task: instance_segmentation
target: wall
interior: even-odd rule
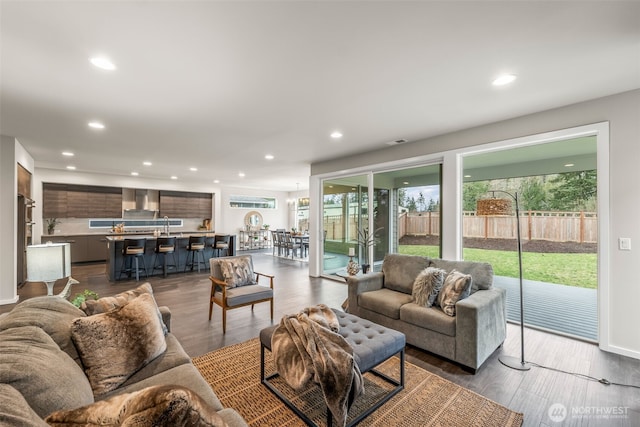
[[[0,247],[0,304],[14,303],[18,300],[17,291],[17,273],[16,269],[17,261],[17,189],[17,164],[19,163],[32,174],[34,169],[34,161],[18,141],[14,137],[0,135],[0,239],[3,243]]]
[[[609,196],[609,245],[611,249],[609,259],[600,262],[608,262],[608,295],[600,295],[600,301],[607,304],[608,319],[600,319],[607,327],[607,342],[599,344],[605,349],[640,359],[640,335],[636,329],[640,321],[640,310],[636,310],[640,297],[640,289],[636,266],[640,264],[640,250],[620,251],[616,240],[620,237],[629,237],[636,245],[640,245],[640,229],[637,218],[640,196],[640,169],[637,164],[640,156],[640,89],[623,93],[465,130],[354,156],[341,158],[311,165],[311,175],[318,175],[361,167],[423,156],[463,148],[595,123],[609,121],[610,163],[609,194],[599,194],[600,198]]]

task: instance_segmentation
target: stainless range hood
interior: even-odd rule
[[[135,189],[133,192],[133,198],[135,202],[135,208],[124,208],[122,218],[125,219],[156,219],[158,215],[158,191],[142,189]],[[131,202],[123,191],[123,205],[127,206],[131,206]]]

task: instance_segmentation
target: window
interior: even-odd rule
[[[277,209],[276,197],[249,196],[237,195],[231,195],[230,198],[230,207],[235,208],[260,209]]]

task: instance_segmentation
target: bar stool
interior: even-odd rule
[[[187,251],[187,257],[185,265],[185,272],[187,268],[190,265],[193,272],[194,264],[198,265],[197,266],[197,271],[200,272],[200,263],[206,266],[206,262],[204,257],[205,243],[205,236],[190,236],[188,245],[186,249]],[[188,261],[191,256],[191,262]],[[198,259],[198,255],[202,260]]]
[[[139,259],[142,259],[142,265],[145,277],[148,277],[144,256],[146,243],[146,239],[125,239],[123,245],[122,253],[123,257],[119,278],[121,277],[123,272],[127,272],[129,278],[131,278],[131,274],[134,270],[132,266],[135,260],[135,269],[136,281],[139,281],[139,273],[141,270],[139,264]]]
[[[215,257],[220,257],[221,251],[225,251],[225,256],[229,256],[230,235],[215,235],[213,247]]]
[[[154,269],[162,269],[163,271],[164,277],[167,277],[167,272],[170,267],[177,269],[177,265],[175,255],[175,237],[165,237],[163,238],[158,238],[156,241],[155,253],[153,265],[154,265]],[[167,255],[171,255],[173,259],[173,264],[167,264]],[[157,264],[157,260],[158,256],[162,256],[164,262],[160,265]]]

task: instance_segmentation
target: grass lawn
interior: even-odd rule
[[[597,254],[557,253],[541,253],[523,252],[523,275],[524,279],[593,289],[597,288]],[[493,267],[495,275],[518,278],[518,257],[516,251],[504,251],[477,249],[463,249],[463,258],[468,261],[480,261],[490,263]],[[438,247],[434,246],[414,245],[399,245],[400,254],[419,255],[433,257],[438,257]]]

